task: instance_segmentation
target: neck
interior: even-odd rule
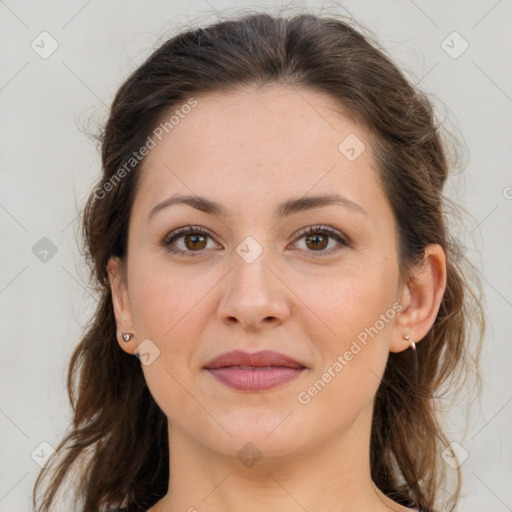
[[[169,492],[150,512],[186,511],[191,512],[262,512],[279,510],[283,512],[292,512],[320,510],[324,512],[401,512],[410,510],[395,503],[378,490],[371,479],[369,449],[371,417],[371,409],[367,409],[342,437],[337,433],[319,444],[286,457],[262,457],[253,467],[245,467],[237,457],[229,457],[205,448],[169,423],[170,457],[170,471]]]

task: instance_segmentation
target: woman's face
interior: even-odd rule
[[[170,421],[172,439],[181,438],[228,457],[253,451],[267,457],[299,454],[349,433],[362,439],[369,432],[372,404],[392,346],[407,348],[398,321],[405,297],[399,278],[396,228],[389,203],[377,179],[367,134],[357,125],[342,117],[329,97],[309,90],[275,86],[238,93],[218,93],[195,97],[197,104],[165,133],[147,155],[130,218],[126,281],[116,293],[118,327],[121,332],[134,332],[142,357],[142,368],[151,393]],[[298,362],[294,370],[277,358],[255,360],[225,359],[216,370],[204,368],[216,357],[235,350],[251,353],[272,350]],[[198,207],[180,202],[165,206],[165,201],[182,196],[192,198]],[[187,226],[200,227],[202,234],[174,233]],[[222,213],[205,211],[203,206],[215,203]],[[337,202],[315,199],[321,197],[340,197]],[[133,352],[134,345],[123,344],[124,350]],[[251,363],[275,368],[255,369]]]

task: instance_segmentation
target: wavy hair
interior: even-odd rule
[[[473,373],[477,378],[484,323],[478,276],[448,228],[447,216],[455,208],[442,193],[449,172],[448,145],[428,96],[410,83],[378,43],[338,15],[325,17],[305,13],[288,17],[253,12],[198,28],[189,28],[164,42],[120,85],[100,135],[103,174],[83,207],[83,249],[99,299],[96,310],[72,356],[66,384],[73,413],[72,423],[50,463],[41,471],[33,488],[33,504],[41,512],[48,511],[73,468],[77,499],[85,511],[102,511],[123,507],[128,511],[146,511],[167,493],[169,474],[167,419],[149,392],[138,359],[126,354],[119,346],[106,264],[112,256],[126,257],[128,225],[143,159],[120,180],[113,181],[122,167],[145,142],[164,115],[194,95],[276,83],[325,93],[338,103],[344,115],[367,129],[382,188],[390,201],[399,234],[399,261],[401,274],[406,281],[411,268],[423,259],[426,244],[440,244],[447,256],[447,285],[435,322],[416,350],[391,353],[375,398],[370,447],[372,480],[383,493],[398,503],[427,511],[437,507],[446,477],[440,451],[449,444],[438,419],[437,401]],[[457,486],[449,501],[448,510],[455,508],[461,487],[461,471],[457,468]],[[50,469],[54,469],[39,507],[37,493]],[[472,327],[476,327],[476,344],[471,352]]]

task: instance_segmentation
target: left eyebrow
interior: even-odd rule
[[[367,210],[357,203],[337,194],[323,194],[325,195],[306,196],[296,199],[291,199],[280,204],[276,210],[276,215],[282,218],[296,213],[320,207],[332,205],[339,205],[353,212],[369,215]],[[162,201],[152,208],[148,216],[148,220],[151,220],[158,212],[175,204],[183,204],[188,205],[205,213],[225,218],[229,216],[227,210],[220,204],[204,197],[188,195],[190,196],[172,196]]]

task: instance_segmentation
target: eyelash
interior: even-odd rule
[[[200,234],[211,238],[210,234],[205,230],[199,226],[190,226],[180,228],[167,235],[160,245],[166,248],[169,252],[182,255],[186,257],[191,256],[191,257],[200,256],[205,250],[191,251],[186,251],[172,247],[172,243],[178,239],[190,234]],[[346,237],[342,236],[339,232],[327,226],[321,225],[316,225],[303,229],[299,234],[299,239],[312,234],[322,234],[327,235],[335,240],[345,247],[349,247],[352,245],[350,240]],[[325,256],[330,255],[340,250],[338,245],[328,250],[306,251],[313,253],[318,252],[320,256]]]

